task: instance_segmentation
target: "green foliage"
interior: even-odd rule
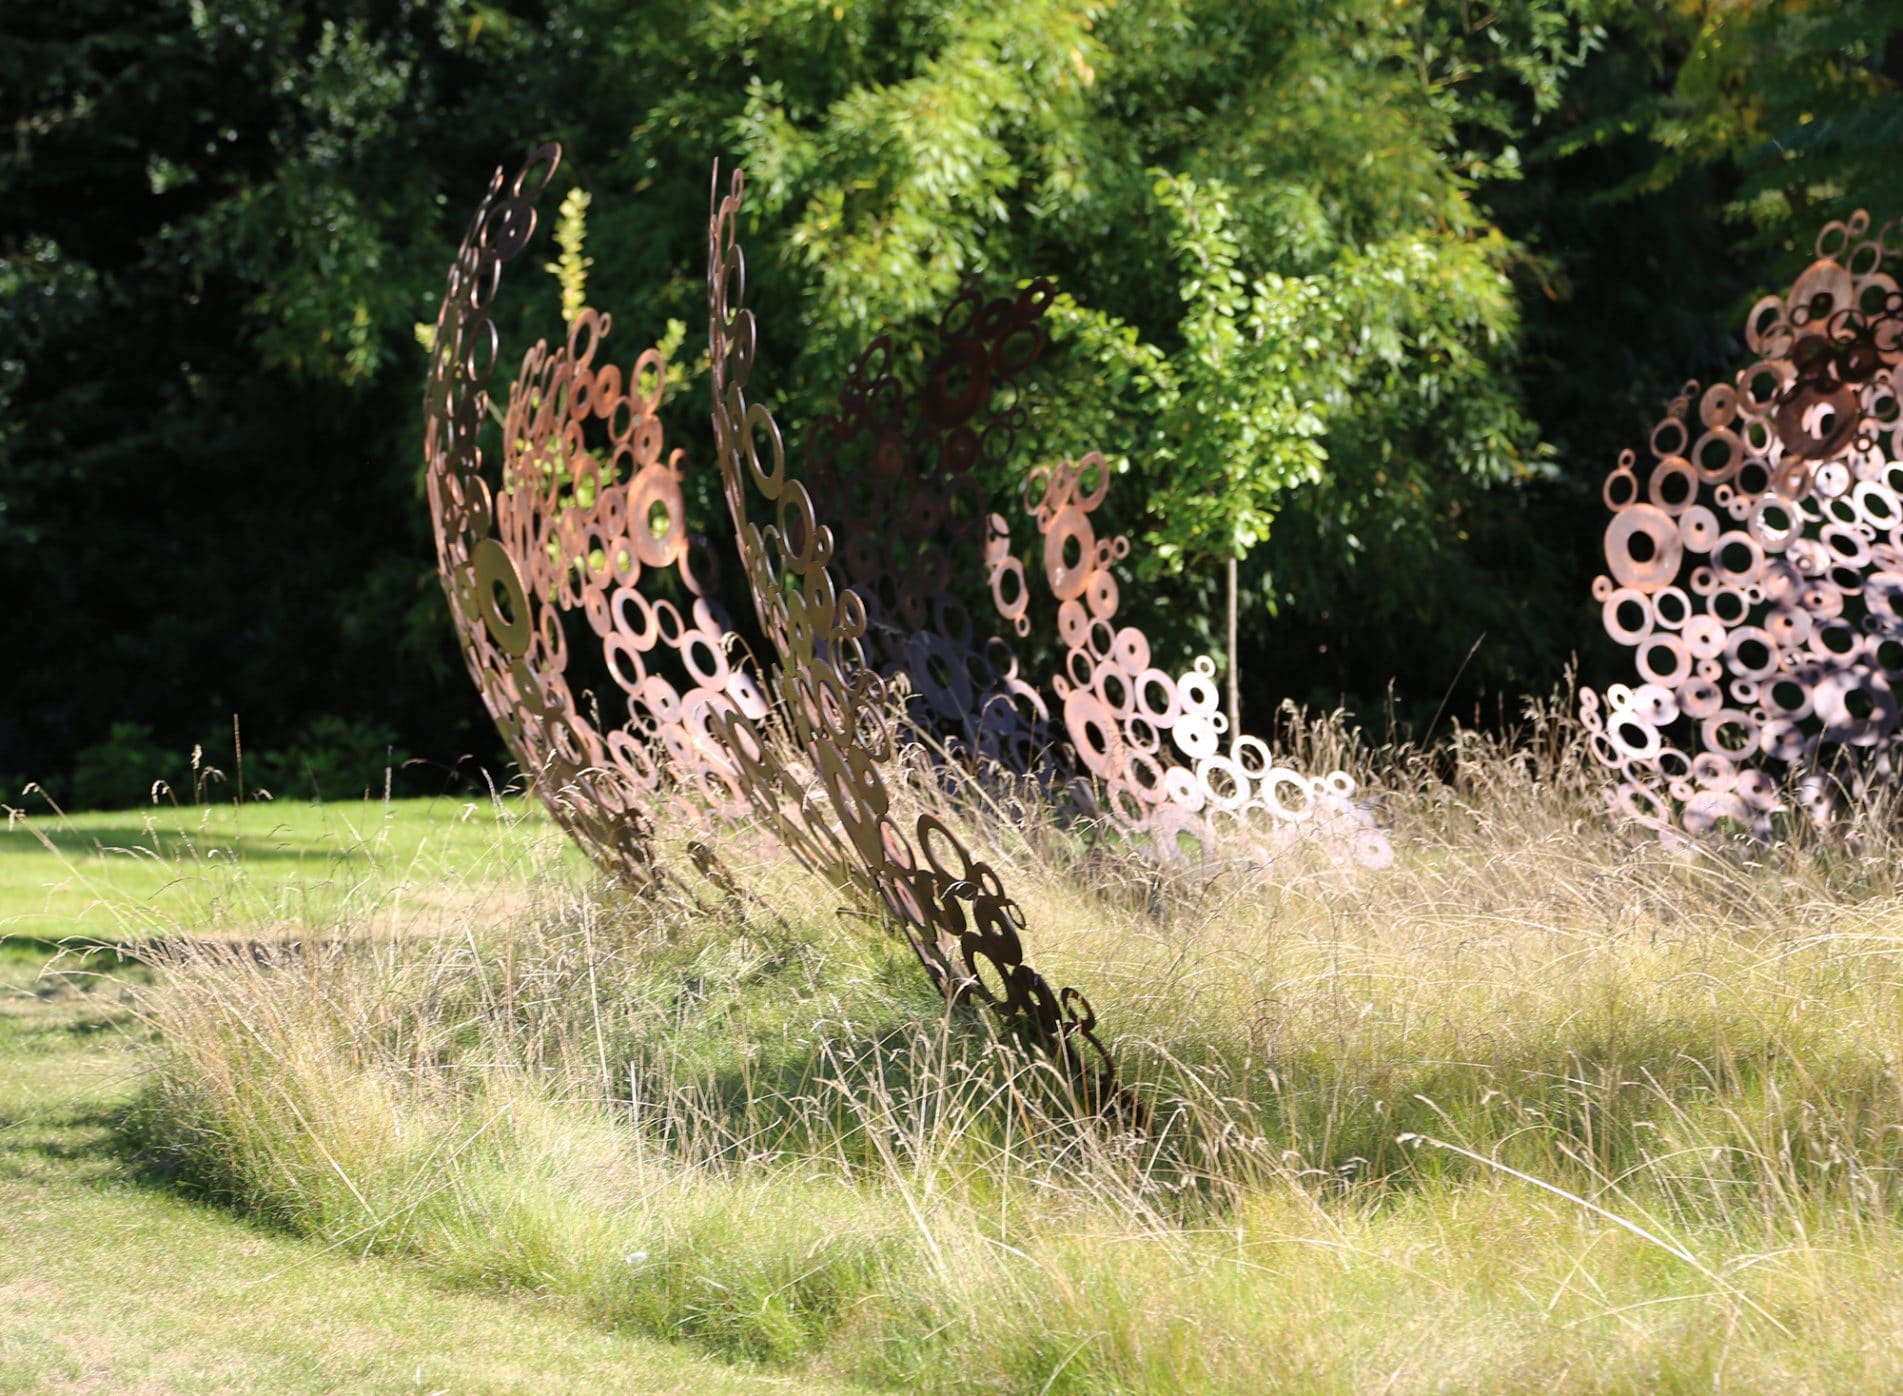
[[[157,739],[150,724],[135,722],[114,722],[106,740],[88,745],[77,753],[72,778],[51,790],[57,802],[75,809],[135,807],[160,802],[197,803],[209,785],[227,786],[236,779],[240,760],[229,733],[184,752]],[[398,744],[395,730],[379,722],[324,714],[305,723],[289,743],[243,752],[247,796],[263,790],[279,798],[346,799],[384,795],[387,781],[401,788],[400,770],[408,757]]]
[[[1823,6],[1798,0],[1750,0],[1743,4],[1688,6],[1675,36],[1688,47],[1667,95],[1649,108],[1650,134],[1661,155],[1639,180],[1644,189],[1668,189],[1701,168],[1728,163],[1741,177],[1723,208],[1727,215],[1751,226],[1754,246],[1808,245],[1817,225],[1867,205],[1889,218],[1903,208],[1903,174],[1894,155],[1903,144],[1903,101],[1897,96],[1903,61],[1899,38],[1903,7],[1897,0],[1840,0]]]
[[[1244,274],[1241,247],[1231,225],[1229,191],[1219,182],[1164,175],[1156,183],[1157,199],[1167,213],[1184,312],[1174,329],[1181,346],[1174,355],[1140,339],[1135,328],[1064,299],[1057,322],[1082,339],[1086,361],[1123,366],[1115,386],[1133,391],[1137,410],[1115,425],[1135,446],[1150,485],[1152,573],[1244,555],[1266,537],[1281,505],[1313,508],[1298,492],[1328,480],[1329,440],[1345,440],[1394,460],[1372,436],[1396,437],[1448,400],[1471,405],[1475,420],[1442,464],[1448,474],[1490,482],[1529,478],[1544,464],[1512,393],[1487,394],[1487,385],[1517,326],[1515,305],[1501,268],[1505,240],[1398,238],[1343,252],[1323,269],[1306,275]],[[1334,496],[1347,510],[1396,509],[1390,472],[1371,480],[1335,480]],[[1381,426],[1364,425],[1371,411],[1383,413]]]
[[[156,741],[150,725],[136,722],[114,722],[106,739],[81,749],[76,755],[70,792],[55,792],[78,808],[122,808],[150,804],[158,787],[183,785],[178,776],[186,764],[179,753]]]
[[[446,245],[437,182],[474,183],[513,121],[459,123],[479,55],[500,48],[489,36],[470,42],[448,6],[335,6],[323,20],[270,0],[219,6],[144,6],[85,0],[72,5],[12,8],[0,22],[0,77],[18,132],[0,173],[0,590],[23,601],[0,617],[11,692],[0,721],[0,763],[60,788],[78,750],[106,740],[115,723],[146,723],[169,753],[240,714],[260,730],[291,730],[367,691],[402,729],[434,735],[443,760],[462,754],[476,725],[426,565],[429,543],[415,488],[416,375],[406,328],[427,309]]]
[[[1565,79],[1601,42],[1600,5],[1527,5],[1500,23],[1434,4],[1216,5],[1143,0],[1105,7],[1013,6],[1006,24],[990,6],[970,5],[918,32],[932,46],[871,79],[844,63],[834,84],[756,77],[730,130],[760,195],[765,229],[787,228],[777,270],[796,279],[808,308],[788,395],[798,404],[881,325],[912,344],[961,278],[1054,274],[1064,292],[1057,319],[1068,350],[1030,397],[1038,457],[1105,449],[1128,475],[1118,505],[1142,534],[1162,630],[1205,644],[1195,570],[1256,547],[1285,518],[1301,541],[1260,555],[1243,579],[1256,607],[1312,616],[1338,604],[1371,629],[1406,626],[1428,589],[1396,590],[1394,560],[1457,585],[1470,570],[1471,514],[1515,506],[1510,492],[1550,475],[1549,454],[1516,382],[1520,307],[1511,276],[1528,254],[1489,219],[1477,192],[1519,175],[1522,137],[1557,104]],[[1248,628],[1266,640],[1261,610]],[[1451,676],[1457,652],[1432,677]]]
[[[1162,175],[1154,189],[1170,220],[1170,248],[1177,267],[1184,314],[1179,324],[1183,347],[1173,361],[1161,356],[1153,414],[1162,438],[1150,447],[1152,476],[1163,499],[1150,555],[1157,567],[1242,556],[1266,536],[1275,504],[1285,491],[1319,481],[1325,460],[1323,403],[1341,396],[1340,361],[1332,355],[1343,335],[1339,306],[1319,277],[1269,276],[1248,280],[1241,266],[1242,248],[1230,225],[1228,190],[1214,179],[1199,189],[1193,178]]]
[[[408,757],[398,745],[396,732],[381,722],[322,714],[305,725],[290,745],[270,751],[255,761],[256,781],[278,798],[345,799],[382,796]]]
[[[556,278],[561,289],[561,309],[564,322],[572,322],[587,305],[587,273],[594,260],[583,255],[586,233],[586,214],[591,196],[584,190],[575,187],[562,198],[554,235],[560,254],[556,262],[545,268]]]
[[[696,528],[725,527],[708,461],[704,378],[680,359],[702,318],[708,159],[720,151],[749,173],[749,275],[764,329],[758,375],[796,442],[872,335],[892,333],[903,368],[921,365],[934,320],[968,278],[999,290],[1044,274],[1058,281],[1054,347],[1026,395],[1019,455],[990,482],[1006,489],[1035,461],[1105,450],[1122,472],[1109,522],[1134,534],[1147,584],[1125,594],[1174,656],[1210,642],[1211,563],[1243,554],[1244,663],[1258,717],[1280,698],[1395,697],[1404,714],[1547,686],[1590,621],[1591,483],[1678,381],[1727,366],[1735,306],[1789,269],[1821,215],[1901,205],[1898,1],[1533,0],[1488,10],[1439,0],[1117,0],[726,0],[345,3],[316,12],[271,0],[161,7],[79,0],[0,18],[0,76],[16,135],[0,173],[0,588],[35,600],[0,617],[15,692],[0,720],[0,767],[53,776],[120,722],[144,722],[172,750],[240,713],[256,731],[293,731],[366,695],[406,746],[440,764],[496,752],[443,618],[417,486],[417,324],[430,322],[450,250],[491,167],[531,139],[562,138],[570,170],[545,209],[554,275],[516,277],[499,313],[509,356],[588,298],[616,315],[615,355],[666,339],[670,441],[686,448]]]

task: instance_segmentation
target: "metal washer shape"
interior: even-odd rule
[[[1676,839],[1730,825],[1767,840],[1788,788],[1811,820],[1823,826],[1875,775],[1893,772],[1899,735],[1897,683],[1903,676],[1903,482],[1903,299],[1894,272],[1903,244],[1897,223],[1875,232],[1861,212],[1821,230],[1814,260],[1785,295],[1761,298],[1748,315],[1744,338],[1757,359],[1728,383],[1687,385],[1652,431],[1647,464],[1627,450],[1607,478],[1602,494],[1612,515],[1603,541],[1607,570],[1592,587],[1608,634],[1633,653],[1636,682],[1582,690],[1579,711],[1594,756],[1618,778],[1607,795],[1615,812]]]

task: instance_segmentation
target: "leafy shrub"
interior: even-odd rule
[[[386,774],[395,772],[409,756],[396,746],[396,733],[383,723],[324,714],[305,725],[292,745],[254,757],[258,783],[278,798],[345,799],[381,795],[386,787]]]
[[[64,801],[74,808],[124,807],[149,802],[155,785],[161,782],[177,787],[188,765],[184,755],[156,741],[151,726],[140,722],[114,722],[106,739],[79,750]]]

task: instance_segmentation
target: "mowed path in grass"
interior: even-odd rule
[[[437,799],[319,803],[293,801],[153,806],[145,809],[62,815],[48,808],[12,813],[0,830],[0,938],[54,941],[78,935],[115,939],[250,933],[267,926],[280,935],[333,923],[354,902],[388,906],[391,892],[408,890],[419,914],[477,883],[521,881],[534,869],[586,868],[579,854],[565,847],[554,827],[523,799]]]
[[[185,931],[194,912],[211,911],[217,930],[234,934],[245,922],[227,898],[333,908],[365,881],[444,874],[545,835],[547,826],[505,827],[512,815],[423,801],[387,807],[276,809],[165,811],[147,829],[143,815],[83,815],[57,828],[54,851],[16,827],[0,850],[0,1392],[113,1391],[729,1392],[817,1388],[810,1379],[755,1374],[664,1343],[618,1335],[533,1300],[446,1291],[411,1269],[274,1233],[145,1178],[121,1144],[115,1122],[136,1089],[139,1037],[126,1002],[127,977],[146,971],[103,958],[55,957],[49,942],[64,934],[126,933],[145,918],[156,933]],[[150,854],[108,852],[140,833]]]

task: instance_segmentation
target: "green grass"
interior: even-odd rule
[[[417,1268],[363,1259],[357,1244],[323,1245],[192,1199],[126,1147],[126,1118],[144,1069],[145,1032],[131,1011],[133,991],[152,975],[111,955],[50,957],[37,942],[0,942],[0,1352],[0,1392],[103,1391],[743,1392],[786,1389],[787,1379],[707,1359],[679,1346],[612,1330],[535,1298],[451,1287]],[[413,847],[465,837],[419,808],[402,812]],[[296,861],[296,867],[329,869],[352,860],[355,838],[348,844]],[[306,815],[303,830],[343,829],[348,811],[322,820]],[[259,875],[280,878],[286,870],[257,859]],[[825,1389],[826,1383],[802,1378],[801,1389]],[[115,827],[101,815],[85,827]]]
[[[65,815],[51,809],[17,814],[0,833],[0,937],[56,939],[76,935],[115,939],[266,927],[281,935],[294,925],[328,926],[368,894],[387,906],[394,891],[415,888],[423,910],[441,887],[460,884],[470,867],[480,864],[491,872],[518,872],[556,858],[580,873],[580,856],[561,853],[559,836],[520,799],[484,800],[441,798],[322,804],[292,800],[191,806],[158,805],[136,810]]]
[[[1157,1124],[1142,1137],[1080,1121],[1050,1068],[993,1043],[977,1020],[943,1013],[903,951],[833,914],[837,897],[745,837],[729,841],[754,900],[710,913],[669,896],[624,903],[563,875],[457,937],[344,935],[292,960],[194,954],[140,1004],[159,1035],[140,1112],[145,1146],[214,1198],[320,1243],[363,1245],[475,1290],[535,1295],[615,1329],[692,1342],[711,1354],[892,1389],[1103,1391],[1887,1390],[1903,1378],[1903,869],[1881,811],[1867,812],[1861,854],[1827,846],[1685,857],[1609,830],[1566,751],[1537,766],[1463,739],[1451,783],[1399,770],[1400,864],[1374,879],[1303,863],[1262,875],[1179,880],[1061,834],[966,825],[1026,907],[1041,967],[1088,988]]]
[[[201,941],[152,946],[153,971],[125,987],[143,1032],[141,1087],[113,1137],[180,1187],[306,1254],[374,1254],[459,1296],[763,1367],[796,1384],[983,1391],[1835,1391],[1903,1388],[1903,856],[1890,813],[1866,808],[1849,844],[1679,854],[1609,829],[1575,749],[1558,740],[1529,760],[1462,737],[1431,774],[1401,753],[1387,772],[1403,856],[1389,873],[1369,878],[1302,860],[1264,873],[1181,879],[1058,831],[959,822],[1024,904],[1039,967],[1088,990],[1154,1125],[1141,1135],[1079,1117],[1062,1073],[991,1038],[982,1019],[942,1010],[903,950],[836,911],[838,897],[743,831],[722,847],[752,897],[738,904],[607,894],[544,834],[505,821],[453,859],[356,881],[328,923],[301,915],[281,924],[299,949],[273,952],[255,900],[219,899]]]

